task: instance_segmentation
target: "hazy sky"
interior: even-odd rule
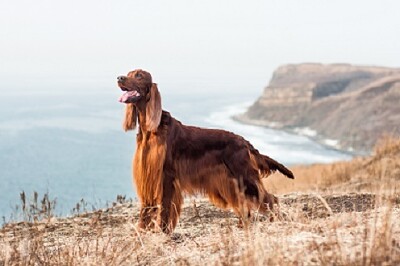
[[[400,67],[400,1],[337,0],[333,1],[318,0],[232,1],[203,0],[199,1],[176,0],[162,1],[110,1],[90,0],[82,1],[26,0],[0,0],[0,93],[12,90],[32,90],[51,89],[55,90],[97,88],[104,90],[115,85],[116,76],[138,67],[150,71],[163,90],[216,88],[220,84],[233,89],[260,90],[267,84],[273,70],[280,65],[288,63],[315,62],[331,63],[342,62]]]

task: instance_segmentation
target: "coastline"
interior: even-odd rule
[[[287,127],[282,125],[278,122],[269,122],[264,120],[254,119],[247,117],[245,113],[234,115],[230,117],[235,121],[244,124],[273,129],[277,130],[281,130],[291,134],[294,134],[306,137],[311,140],[330,150],[337,151],[343,153],[352,157],[362,156],[366,156],[370,155],[370,152],[357,151],[350,147],[348,148],[340,147],[337,143],[341,140],[335,140],[327,138],[321,135],[316,131],[306,127],[302,128],[296,127]]]

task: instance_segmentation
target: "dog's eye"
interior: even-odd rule
[[[136,73],[135,76],[135,78],[141,79],[142,77],[143,76],[139,73]]]

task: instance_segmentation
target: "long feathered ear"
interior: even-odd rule
[[[153,83],[150,90],[149,95],[149,101],[147,102],[146,109],[146,128],[148,131],[155,132],[157,129],[160,123],[162,112],[161,101],[161,97],[157,87],[157,84]]]
[[[135,106],[131,103],[127,104],[126,103],[125,111],[125,115],[123,123],[123,128],[125,131],[132,130],[136,128],[137,115],[137,111]]]

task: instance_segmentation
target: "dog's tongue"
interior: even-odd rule
[[[129,100],[128,99],[137,95],[137,92],[135,91],[128,91],[124,93],[119,99],[119,100],[121,103],[125,103]]]
[[[127,101],[129,97],[129,92],[125,92],[121,97],[120,95],[119,102],[123,103]]]

